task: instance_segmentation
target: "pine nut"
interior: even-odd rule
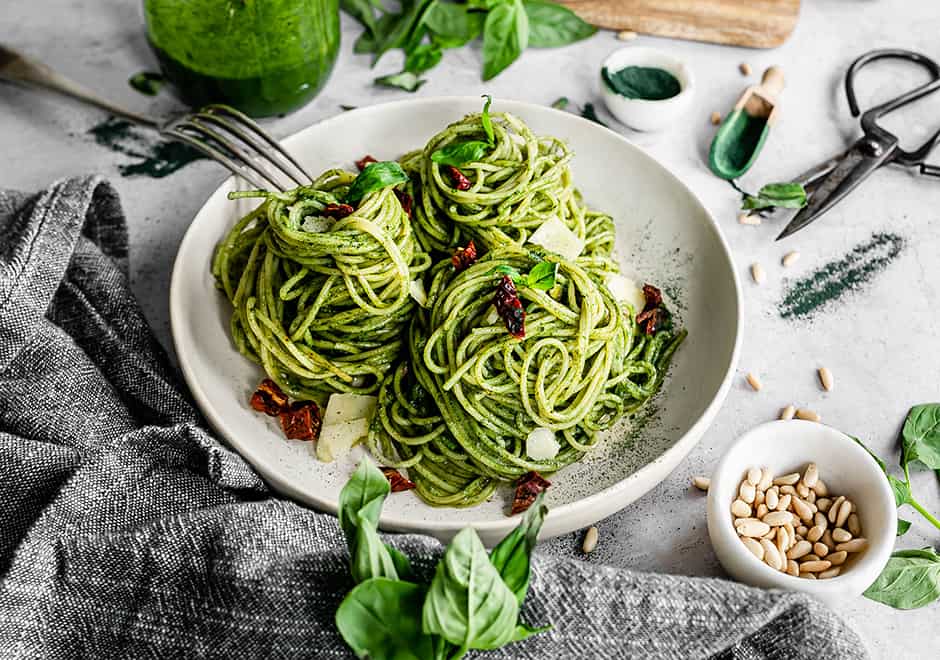
[[[787,557],[790,559],[798,559],[810,553],[813,545],[806,541],[798,541],[787,553]]]
[[[752,467],[747,471],[746,480],[756,488],[760,482],[762,477],[762,472],[760,468]]]
[[[763,520],[763,519],[768,513],[768,507],[763,503],[758,505],[756,513],[756,517]],[[757,494],[760,494],[759,490]]]
[[[849,500],[845,500],[839,510],[836,519],[835,523],[837,527],[843,527],[847,521],[848,518],[852,510],[852,504]]]
[[[830,522],[835,523],[837,516],[842,504],[845,500],[845,496],[839,496],[833,503],[828,513],[828,518]]]
[[[818,579],[827,579],[835,577],[839,575],[841,571],[841,566],[837,566],[824,571],[818,573]]]
[[[849,553],[861,552],[867,548],[868,545],[867,538],[859,537],[844,543],[839,544],[835,546],[836,551],[845,551]]]
[[[744,480],[741,484],[739,488],[739,492],[741,499],[748,503],[753,503],[755,498],[756,491],[754,486],[748,482]]]
[[[796,409],[794,405],[788,405],[784,408],[783,408],[779,416],[779,419],[784,420],[792,420],[794,417]]]
[[[818,483],[819,475],[817,463],[809,463],[804,472],[802,483],[808,488],[813,488]]]
[[[818,370],[818,375],[820,383],[825,391],[831,391],[833,387],[833,377],[829,369],[825,367],[823,367]]]
[[[805,498],[806,502],[811,505],[815,507],[816,497],[816,493],[811,488],[807,494]]]
[[[764,550],[764,562],[776,570],[780,570],[781,566],[783,565],[783,561],[776,546],[767,539],[761,539],[760,542]]]
[[[800,536],[804,536],[808,533],[808,529],[805,525],[801,525],[795,529],[796,533],[796,534]]]
[[[816,502],[819,511],[824,513],[828,512],[832,504],[832,500],[826,497],[819,497]]]
[[[736,528],[743,524],[747,522],[762,522],[757,518],[749,517],[747,518],[739,518],[734,521],[734,525]]]
[[[792,497],[791,501],[791,505],[794,511],[799,517],[799,518],[805,522],[810,522],[813,518],[813,512],[809,505],[799,498],[797,497]]]
[[[720,113],[716,111],[713,111],[710,116],[710,121],[712,125],[718,125],[722,122],[722,117]]]
[[[814,561],[808,561],[801,563],[799,568],[801,573],[816,573],[824,571],[831,567],[831,562],[824,560],[818,560]]]
[[[750,505],[740,499],[736,499],[732,504],[731,511],[733,515],[739,518],[746,518],[750,516],[752,512]]]
[[[815,574],[811,573],[804,573],[806,574],[801,573],[799,577],[806,579],[813,579],[813,580],[817,579]]]
[[[767,490],[765,497],[765,502],[768,508],[772,510],[776,508],[779,501],[778,491],[774,488],[770,488],[772,489]]]
[[[800,497],[804,499],[808,497],[810,490],[806,485],[802,483],[798,483],[795,487],[797,493]]]
[[[820,540],[821,542],[831,549],[835,549],[836,544],[833,540],[831,535],[831,531],[827,529],[823,534]]]
[[[814,526],[807,532],[806,537],[808,541],[815,542],[819,540],[822,536],[825,530],[819,526]]]
[[[770,531],[770,526],[763,522],[758,520],[750,520],[750,519],[737,526],[738,534],[742,536],[755,537],[762,537]]]
[[[738,215],[738,219],[739,223],[743,225],[747,225],[756,226],[761,224],[761,219],[760,215],[756,214],[752,214],[747,212],[744,212]],[[712,122],[715,123],[720,123],[721,119],[719,115],[718,122]]]
[[[792,576],[799,577],[799,566],[795,560],[791,559],[787,561],[787,573]]]
[[[785,570],[785,553],[787,552],[789,545],[789,538],[784,527],[776,527],[776,536],[775,543],[781,558],[781,570]]]
[[[824,532],[828,526],[828,521],[825,515],[818,512],[814,514],[814,519],[813,521],[815,526],[821,527]]]
[[[745,62],[739,63],[739,70],[743,76],[748,76],[752,74],[752,70],[749,64]]]
[[[758,560],[763,561],[764,557],[764,550],[761,544],[755,539],[748,537],[742,537],[742,541],[747,548]]]
[[[760,284],[764,282],[766,275],[764,270],[762,266],[758,263],[753,263],[751,266],[751,272],[752,278],[755,283]]]
[[[630,41],[636,39],[638,35],[636,32],[629,30],[624,30],[617,33],[617,39],[621,41]]]
[[[757,486],[758,490],[762,491],[766,491],[772,486],[773,478],[773,474],[771,470],[767,467],[761,468],[762,474],[760,481]]]
[[[784,485],[779,487],[780,492],[784,494],[792,495],[796,495],[796,489],[791,485]]]
[[[829,548],[824,544],[820,542],[816,542],[813,546],[813,553],[822,558],[829,554]]]
[[[821,559],[816,555],[811,553],[802,557],[800,561],[803,562],[814,561],[818,561]]]
[[[791,494],[786,494],[779,498],[777,507],[775,508],[779,511],[783,511],[788,509],[790,505],[792,498]]]
[[[800,479],[800,474],[795,472],[788,474],[776,478],[773,482],[774,485],[783,486],[792,486],[796,484]],[[785,492],[782,488],[781,492]]]
[[[829,554],[827,558],[834,566],[843,564],[847,558],[848,552],[844,551],[839,551]]]
[[[861,527],[859,517],[855,512],[849,515],[847,522],[848,531],[850,532],[852,536],[858,536],[861,532]]]
[[[824,482],[820,479],[818,479],[815,486],[812,487],[818,497],[826,497],[829,493],[828,488]]]
[[[776,534],[776,528],[771,528],[768,532],[761,537],[762,538],[767,539],[773,541],[774,538]]]
[[[799,251],[791,251],[785,255],[782,259],[782,265],[785,267],[789,267],[799,259],[800,255]]]
[[[692,480],[693,486],[699,490],[707,492],[710,486],[710,479],[706,477],[702,476],[695,476]]]
[[[796,533],[793,527],[793,525],[788,523],[783,528],[786,532],[788,537],[787,548],[788,549],[794,546],[796,542]]]
[[[599,536],[598,530],[595,526],[591,526],[586,531],[582,547],[583,552],[587,554],[593,551],[596,547],[598,542]]]
[[[752,373],[748,373],[746,376],[746,380],[751,387],[755,391],[760,391],[762,387],[760,380]]]
[[[787,511],[774,511],[763,516],[760,520],[773,527],[778,527],[792,523],[793,517],[791,513]]]
[[[843,543],[851,540],[853,535],[848,531],[844,529],[840,528],[835,528],[831,533],[832,539],[837,543]]]
[[[816,422],[820,422],[821,418],[819,414],[814,411],[800,408],[796,410],[795,416],[799,419]]]

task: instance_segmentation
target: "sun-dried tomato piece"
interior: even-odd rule
[[[288,407],[288,397],[273,380],[266,378],[260,382],[257,390],[253,393],[250,400],[250,404],[253,409],[271,416],[277,416]]]
[[[370,155],[365,155],[362,159],[355,161],[355,163],[359,171],[365,170],[365,167],[371,163],[378,162],[374,157]]]
[[[396,469],[389,467],[379,467],[391,485],[391,492],[400,492],[410,490],[416,488],[416,484],[405,477]]]
[[[551,482],[542,477],[537,471],[530,471],[524,475],[518,480],[510,515],[514,515],[525,511],[532,505],[539,493],[551,486]]]
[[[646,335],[651,335],[655,333],[662,320],[661,317],[661,308],[654,308],[643,312],[637,316],[637,322]]]
[[[402,208],[406,215],[410,218],[412,217],[413,203],[413,199],[408,193],[398,190],[394,190],[395,194],[399,201]]]
[[[340,219],[352,214],[355,210],[350,204],[342,204],[330,203],[325,206],[321,213],[322,216]]]
[[[643,292],[645,300],[645,304],[644,311],[659,307],[662,303],[662,295],[661,290],[650,284],[644,284],[643,288]]]
[[[471,238],[466,247],[458,247],[452,257],[452,264],[455,270],[459,272],[471,266],[477,259],[477,251],[473,240]]]
[[[514,338],[525,338],[525,311],[518,296],[514,282],[508,275],[504,275],[497,287],[494,302],[497,312],[504,322],[508,331]]]
[[[283,431],[288,439],[305,440],[315,440],[319,437],[322,421],[319,408],[314,401],[295,401],[285,410],[280,413],[280,419]]]
[[[453,166],[446,166],[445,169],[450,177],[456,189],[463,191],[471,189],[471,182],[459,169]]]

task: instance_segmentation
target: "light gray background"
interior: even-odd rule
[[[611,126],[646,148],[692,187],[719,221],[735,255],[744,285],[744,334],[741,373],[713,427],[673,475],[634,505],[600,524],[601,543],[588,560],[643,570],[703,576],[723,575],[707,541],[703,496],[688,487],[692,474],[708,474],[728,442],[752,426],[775,417],[780,407],[792,401],[818,410],[826,422],[864,439],[894,466],[897,457],[896,436],[910,405],[940,399],[940,314],[940,235],[940,182],[895,169],[881,171],[815,226],[780,245],[772,241],[779,226],[744,227],[736,223],[737,195],[704,167],[703,157],[713,130],[708,115],[728,110],[747,81],[736,69],[746,60],[758,75],[767,65],[781,64],[789,79],[781,101],[781,116],[758,164],[741,183],[748,188],[791,177],[843,149],[859,130],[847,111],[841,86],[843,72],[852,58],[873,47],[905,47],[939,58],[940,5],[906,0],[806,0],[795,35],[779,50],[759,51],[642,37],[634,43],[665,49],[687,60],[697,80],[697,98],[685,122],[662,134],[636,134],[612,121]],[[86,131],[103,118],[97,111],[55,98],[0,86],[0,186],[32,190],[61,177],[96,172],[110,178],[118,188],[130,220],[132,285],[164,346],[170,347],[167,294],[174,254],[191,218],[226,173],[210,162],[198,162],[164,179],[121,178],[115,166],[129,160],[95,144]],[[125,82],[132,74],[155,66],[142,35],[140,3],[133,0],[6,0],[0,18],[0,41],[25,51],[133,109],[160,114],[178,107],[166,93],[153,100],[135,93]],[[486,93],[545,104],[565,95],[575,104],[592,101],[608,121],[594,85],[601,60],[621,44],[608,31],[589,40],[560,50],[531,51],[493,82],[481,83],[479,47],[450,51],[416,96]],[[806,274],[869,238],[873,231],[892,231],[907,240],[902,254],[867,286],[806,322],[784,321],[776,310],[787,279]],[[373,72],[366,57],[351,54],[358,27],[344,16],[342,54],[330,82],[319,98],[293,115],[265,124],[280,137],[340,112],[339,104],[362,105],[407,97],[405,93],[371,86],[373,75],[398,71],[400,54],[389,54]],[[867,642],[876,658],[923,658],[940,656],[940,605],[901,613],[859,597],[838,606]],[[902,112],[888,124],[914,145],[940,126],[939,95]],[[863,102],[906,89],[924,77],[905,67],[878,66],[860,78]],[[898,547],[937,545],[939,533],[906,507],[901,514],[915,523]],[[929,473],[914,474],[914,491],[931,511],[940,511],[938,480]],[[545,544],[542,552],[579,556],[580,539],[572,535]],[[833,371],[837,383],[832,393],[821,393],[814,371],[825,364]],[[747,267],[761,261],[769,275],[763,287],[752,284]],[[765,388],[754,394],[742,380],[747,370],[760,374]],[[790,249],[800,250],[801,260],[785,271],[779,260]]]

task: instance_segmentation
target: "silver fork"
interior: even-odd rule
[[[309,184],[314,179],[296,160],[255,122],[239,111],[226,105],[214,104],[169,120],[163,121],[119,107],[45,65],[0,44],[0,79],[42,88],[86,102],[145,127],[153,129],[163,136],[188,144],[260,189],[274,189],[282,191],[294,186]]]

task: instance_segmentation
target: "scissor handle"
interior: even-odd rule
[[[882,116],[935,91],[940,89],[940,66],[932,59],[920,53],[903,49],[881,49],[868,52],[855,60],[846,72],[845,87],[851,116],[858,116],[860,112],[854,88],[855,76],[861,68],[876,60],[890,58],[907,60],[923,66],[930,73],[932,80],[897,97],[866,110],[861,119],[862,128],[866,135],[872,135],[882,139],[897,140],[895,136],[877,124],[877,120]],[[922,165],[927,157],[940,141],[940,129],[931,138],[915,151],[911,152],[897,148],[892,160],[907,166]]]

